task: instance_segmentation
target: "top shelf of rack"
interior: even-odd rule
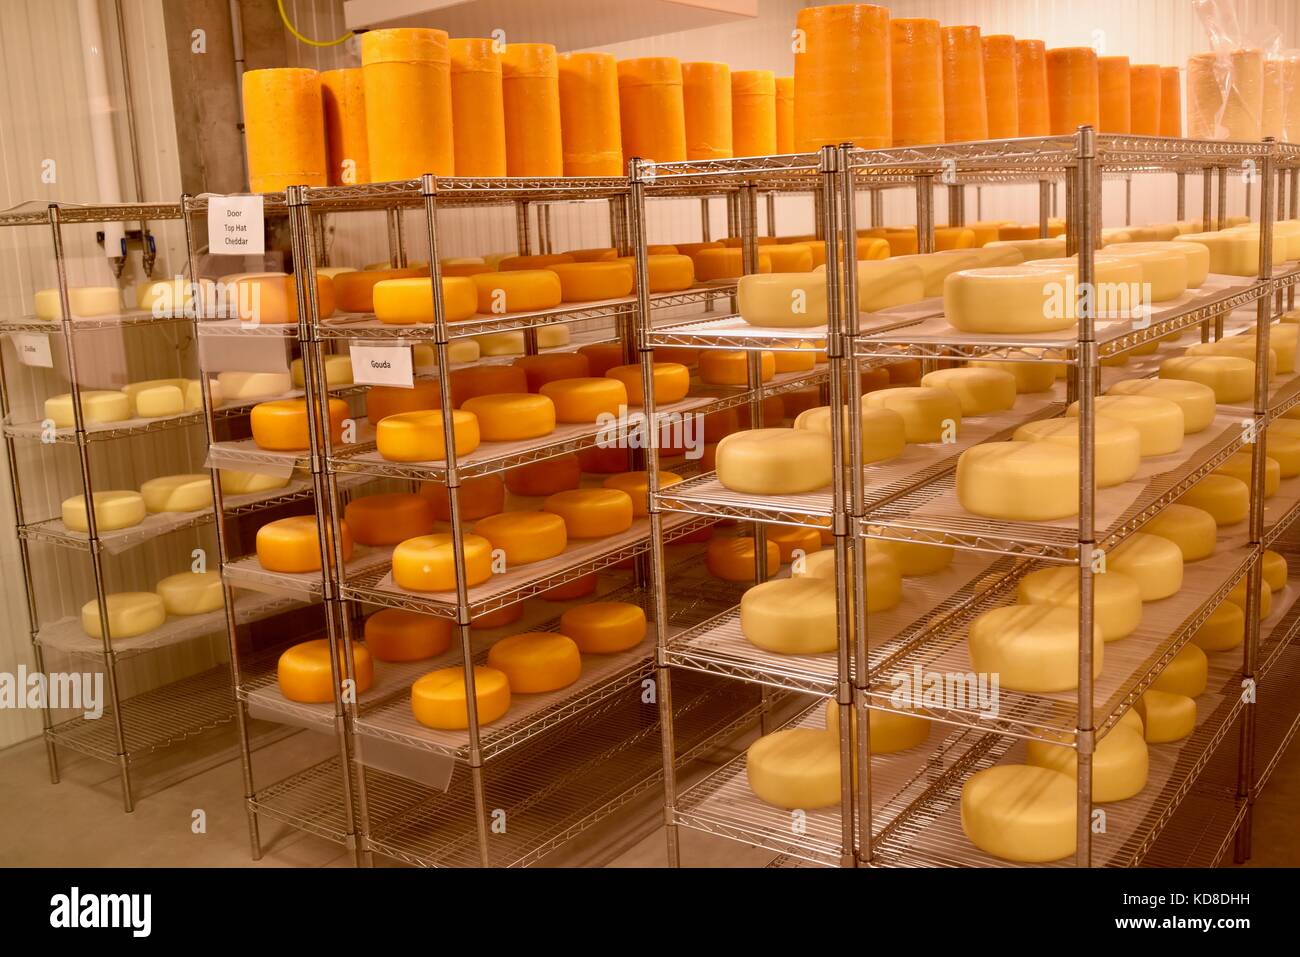
[[[0,212],[0,226],[48,225],[50,221],[50,208],[58,207],[60,221],[64,224],[83,223],[104,223],[134,220],[177,220],[182,218],[183,213],[180,205],[175,203],[146,203],[87,205],[30,201]]]

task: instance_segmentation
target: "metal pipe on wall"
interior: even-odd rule
[[[110,97],[104,53],[103,33],[97,0],[78,0],[77,11],[84,71],[84,81],[94,158],[96,182],[96,201],[103,204],[121,203],[122,199]],[[104,228],[104,249],[110,257],[122,257],[125,232],[123,223],[105,223]]]

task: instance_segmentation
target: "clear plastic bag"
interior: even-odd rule
[[[1189,137],[1201,139],[1258,140],[1269,135],[1281,138],[1285,133],[1285,63],[1281,49],[1281,32],[1274,24],[1244,24],[1239,16],[1240,0],[1191,0],[1209,38],[1211,51],[1191,55],[1187,65],[1187,124]]]

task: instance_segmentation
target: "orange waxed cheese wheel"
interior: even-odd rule
[[[534,497],[547,496],[563,490],[577,488],[580,483],[582,470],[578,455],[567,454],[517,467],[506,472],[505,487],[514,495]]]
[[[560,617],[559,631],[573,640],[583,654],[609,654],[634,648],[645,639],[647,628],[646,613],[641,606],[626,602],[589,602],[566,610]]]
[[[328,160],[328,185],[350,185],[370,183],[370,177],[363,76],[361,69],[357,67],[320,72]]]
[[[372,310],[380,321],[387,324],[406,324],[429,323],[434,321],[432,290],[432,278],[411,278],[383,280],[372,286]],[[478,307],[478,288],[469,277],[444,276],[441,280],[444,316],[448,322],[464,321],[474,315]]]
[[[672,362],[653,362],[654,397],[657,404],[675,403],[682,400],[689,390],[690,376],[688,368],[684,365]],[[627,393],[629,405],[636,406],[645,404],[641,368],[639,364],[616,366],[606,372],[606,377],[614,378],[623,383]]]
[[[328,186],[324,109],[319,75],[316,70],[299,68],[249,70],[243,74],[242,93],[250,188],[253,193],[277,192],[294,185]]]
[[[616,247],[595,247],[591,248],[569,250],[568,254],[575,263],[600,262],[614,261],[620,258]]]
[[[1015,38],[1007,34],[982,36],[982,46],[988,130],[988,137],[998,139],[1019,136],[1018,97]]]
[[[508,511],[482,519],[474,525],[474,533],[491,543],[492,549],[504,552],[507,569],[556,557],[564,551],[568,540],[565,523],[561,516],[545,511]]]
[[[617,65],[622,149],[624,165],[634,158],[662,163],[686,160],[686,139],[682,71],[678,60],[666,57],[620,60]]]
[[[743,250],[739,248],[724,248],[714,249],[702,249],[692,256],[696,278],[703,281],[737,278],[745,274]],[[772,261],[764,252],[760,252],[758,258],[758,273],[772,273]]]
[[[360,36],[361,57],[366,103],[374,107],[367,109],[367,136],[373,182],[416,179],[427,173],[451,177],[455,171],[450,60],[447,34],[443,30],[419,28],[369,30]]]
[[[725,244],[721,241],[714,241],[709,241],[694,243],[676,243],[676,249],[678,253],[693,258],[700,250],[707,249],[718,249],[725,248]]]
[[[462,478],[457,491],[460,515],[463,520],[472,521],[503,511],[505,502],[505,484],[497,474]],[[446,486],[440,483],[430,482],[422,485],[420,494],[432,503],[435,518],[439,521],[450,521],[450,510]]]
[[[776,116],[776,88],[774,72],[767,70],[746,70],[731,72],[732,119],[732,143],[735,156],[773,156],[777,151]]]
[[[525,603],[519,602],[495,610],[472,617],[470,623],[471,629],[480,630],[488,630],[509,625],[522,618]]]
[[[975,26],[946,26],[941,28],[941,47],[943,56],[945,137],[946,142],[955,142],[987,139],[989,134],[982,45],[979,28]]]
[[[698,363],[698,371],[701,381],[709,384],[730,385],[744,385],[748,383],[748,353],[741,351],[726,351],[708,350],[701,353]],[[770,352],[762,352],[760,360],[760,381],[767,382],[775,373],[775,355]]]
[[[888,148],[891,144],[892,103],[889,72],[890,33],[888,9],[870,4],[838,4],[800,9],[795,24],[803,43],[795,52],[795,152],[814,152],[825,146],[850,142],[865,149]]]
[[[612,475],[605,479],[602,484],[606,488],[621,490],[630,496],[633,504],[633,518],[647,517],[648,511],[648,494],[649,480],[647,471],[631,471]],[[658,474],[660,489],[680,483],[683,477],[670,471],[660,470]]]
[[[420,660],[442,654],[450,647],[454,625],[450,620],[399,609],[386,608],[372,614],[364,622],[365,645],[374,659],[386,662],[402,662]]]
[[[570,638],[562,634],[547,632],[526,632],[501,639],[492,645],[488,653],[487,666],[501,670],[507,677],[512,693],[529,694],[545,693],[563,688],[577,680],[583,670],[578,645]]]
[[[476,284],[478,293],[478,311],[487,315],[500,315],[514,312],[531,311],[551,308],[562,303],[562,286],[558,276],[548,269],[528,269],[524,270],[511,270],[477,274],[470,278]]]
[[[975,231],[969,227],[942,226],[934,228],[935,249],[939,251],[953,249],[971,248],[977,245],[977,239]]]
[[[432,504],[429,500],[415,493],[393,492],[368,495],[350,501],[344,509],[344,519],[355,541],[367,546],[382,546],[395,545],[415,535],[428,534],[433,531],[434,515]]]
[[[484,441],[516,441],[544,436],[553,432],[556,424],[554,403],[547,397],[531,393],[502,393],[470,398],[461,408],[477,417],[480,436]]]
[[[777,149],[778,154],[787,154],[795,152],[794,139],[794,76],[776,77],[776,103]]]
[[[507,175],[513,177],[559,177],[564,175],[559,84],[555,46],[544,43],[508,43],[501,57],[505,120]]]
[[[366,394],[366,414],[371,424],[375,425],[385,417],[402,412],[441,409],[441,399],[439,383],[435,380],[417,380],[411,389],[398,387],[380,386],[371,387]]]
[[[1090,47],[1068,47],[1046,50],[1050,120],[1050,134],[1074,134],[1079,126],[1088,125],[1096,128],[1099,124],[1099,81],[1097,55]]]
[[[268,571],[288,573],[316,572],[321,569],[321,560],[318,523],[316,515],[303,515],[270,521],[257,530],[255,548],[259,563]],[[345,562],[352,557],[353,543],[346,522],[341,522],[342,556]]]
[[[814,266],[813,255],[809,244],[775,244],[764,247],[762,255],[770,261],[773,272],[807,272],[812,270]]]
[[[524,369],[517,366],[493,365],[485,365],[451,371],[450,380],[450,388],[453,405],[459,407],[467,400],[476,396],[509,392],[524,392],[529,391],[528,379]]]
[[[304,451],[310,449],[310,433],[307,403],[305,399],[286,399],[261,402],[253,407],[250,414],[252,437],[259,448],[270,451]],[[342,442],[343,423],[350,416],[347,404],[340,399],[329,399],[330,440],[333,445]]]
[[[603,414],[618,415],[620,408],[628,404],[627,390],[619,380],[602,377],[581,377],[551,381],[543,385],[538,392],[548,397],[555,403],[557,421],[564,423],[583,423],[596,422]]]
[[[1016,41],[1016,63],[1019,136],[1045,136],[1049,134],[1051,125],[1047,83],[1045,43],[1041,40],[1033,39],[1021,39]]]
[[[1110,133],[1132,133],[1132,109],[1136,102],[1136,93],[1131,91],[1131,66],[1128,56],[1103,56],[1097,58],[1099,104],[1098,109],[1099,122],[1098,131]]]
[[[922,18],[895,18],[890,21],[893,112],[893,146],[937,144],[944,141],[943,65],[940,41],[940,24],[937,20]]]
[[[676,245],[672,244],[650,244],[646,246],[648,256],[665,255],[677,255],[680,251]]]
[[[689,256],[673,253],[660,253],[647,255],[647,284],[649,293],[680,291],[690,288],[694,284],[695,274],[693,262]],[[635,269],[635,263],[633,257],[620,257],[619,262],[626,262]]]
[[[751,537],[721,537],[710,540],[706,549],[706,566],[710,574],[722,580],[740,582],[753,582],[755,577],[755,540]],[[780,548],[773,542],[768,540],[765,544],[768,576],[772,577],[780,570]]]
[[[634,285],[633,267],[617,260],[613,262],[581,262],[555,265],[547,268],[560,278],[562,302],[583,302],[624,297],[630,294]]]
[[[1160,68],[1161,85],[1159,135],[1166,137],[1182,137],[1182,95],[1179,68],[1175,66],[1165,66]],[[1300,89],[1291,94],[1300,99]]]
[[[462,38],[449,40],[450,78],[455,175],[459,177],[501,177],[507,175],[505,125],[501,59],[494,40],[482,38]]]
[[[331,666],[331,657],[328,639],[316,639],[292,645],[281,654],[277,666],[277,681],[281,692],[288,700],[303,703],[328,703],[335,699],[334,670]],[[357,643],[352,649],[356,693],[362,693],[369,689],[373,681],[373,665],[370,654],[364,645]],[[346,676],[345,650],[340,644],[337,651],[338,658],[337,671],[340,681]]]
[[[469,727],[469,718],[464,668],[460,666],[454,666],[429,673],[416,680],[411,687],[411,702],[413,715],[422,725],[441,730],[459,730]],[[482,666],[474,666],[475,699],[478,722],[482,725],[497,720],[510,709],[511,693],[507,676],[496,669]]]
[[[540,593],[539,598],[549,601],[567,601],[586,596],[595,592],[599,582],[599,573],[591,572]]]
[[[534,393],[547,382],[565,378],[585,377],[590,374],[590,363],[586,355],[579,352],[561,352],[524,356],[514,361],[513,365],[523,370],[527,378],[527,390]]]
[[[774,525],[767,527],[765,534],[768,543],[777,545],[781,563],[786,564],[791,563],[796,557],[796,552],[801,552],[806,556],[821,550],[821,532],[816,528]]]
[[[575,539],[597,538],[620,533],[631,527],[633,520],[633,507],[630,495],[623,490],[607,488],[582,488],[559,492],[547,497],[543,506],[546,511],[560,516],[563,520],[568,537]]]
[[[594,376],[603,376],[608,369],[625,363],[625,356],[622,344],[617,342],[592,344],[579,347],[578,353],[586,357],[589,365],[587,375]]]
[[[427,267],[411,267],[413,268],[362,270],[339,274],[334,280],[336,301],[338,308],[346,312],[369,313],[374,311],[374,288],[376,284],[385,280],[428,277],[429,272]]]
[[[617,64],[614,56],[606,53],[575,52],[560,54],[558,61],[564,175],[585,177],[624,176],[620,126]]]
[[[221,317],[238,318],[241,322],[259,324],[282,324],[298,322],[297,288],[295,277],[284,273],[268,272],[227,275],[220,278],[219,284],[225,291],[226,310]],[[337,289],[331,277],[317,274],[317,310],[320,318],[327,318],[334,313],[337,303]]]
[[[1156,64],[1136,64],[1131,67],[1130,79],[1131,101],[1131,132],[1135,135],[1160,136],[1163,86],[1162,88],[1161,67]]]
[[[598,445],[580,450],[577,454],[581,472],[592,474],[612,474],[625,471],[629,468],[629,449],[614,447],[605,448]]]
[[[728,64],[715,62],[688,62],[680,64],[682,73],[686,156],[687,160],[711,160],[733,157],[733,153],[731,72]]]
[[[424,410],[392,414],[379,422],[375,429],[376,446],[381,456],[390,461],[405,462],[436,461],[446,459],[443,410]],[[471,413],[457,410],[452,413],[456,452],[459,457],[473,451],[479,446],[481,438],[476,417]]]
[[[426,592],[449,591],[456,588],[453,538],[450,533],[436,533],[409,538],[395,546],[392,557],[392,574],[394,582],[400,587],[412,591]],[[485,538],[476,534],[463,535],[463,551],[467,586],[472,587],[489,579],[492,575],[492,544]]]
[[[577,262],[573,255],[569,253],[555,253],[553,254],[519,255],[504,257],[498,261],[497,266],[498,271],[513,271],[546,269],[557,264]]]

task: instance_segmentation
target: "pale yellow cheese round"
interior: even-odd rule
[[[878,553],[889,556],[893,560],[901,575],[908,577],[924,576],[937,573],[947,568],[953,560],[955,551],[951,546],[929,544],[895,539],[869,538],[866,544],[867,554]]]
[[[858,308],[860,312],[871,312],[919,301],[927,295],[924,276],[920,267],[913,263],[894,259],[879,260],[862,260],[857,262]]]
[[[921,380],[922,387],[935,388],[946,388],[958,396],[962,416],[985,415],[1009,409],[1014,405],[1016,396],[1016,380],[1010,373],[995,369],[967,367],[937,370],[925,374]]]
[[[1095,419],[1094,438],[1094,482],[1101,489],[1131,480],[1140,467],[1141,453],[1141,435],[1137,427],[1127,422],[1099,414]],[[1079,441],[1079,419],[1071,417],[1039,420],[1019,427],[1012,436],[1018,442],[1046,442],[1060,445],[1070,449],[1077,462]]]
[[[107,315],[119,314],[122,310],[122,292],[116,287],[103,286],[99,287],[69,287],[67,291],[70,311],[73,318],[90,318]],[[38,290],[34,298],[34,309],[36,318],[46,320],[59,320],[63,318],[59,288]]]
[[[1240,480],[1250,486],[1252,474],[1252,453],[1248,448],[1232,454],[1224,463],[1214,470],[1215,474],[1231,476]],[[1265,456],[1263,492],[1265,499],[1272,496],[1279,490],[1281,479],[1281,467],[1277,461]]]
[[[999,240],[986,244],[983,249],[1013,249],[1021,254],[1025,262],[1041,259],[1059,257],[1065,255],[1066,245],[1065,237],[1055,237],[1022,240]]]
[[[917,715],[871,708],[869,712],[870,746],[872,754],[891,754],[917,747],[926,741],[933,727],[933,722]],[[831,699],[826,702],[825,710],[826,730],[838,739],[840,725],[839,718],[840,706],[836,700]],[[851,710],[851,733],[855,749],[858,724],[856,710]]]
[[[159,627],[166,621],[166,611],[163,598],[154,592],[123,592],[105,595],[110,640],[120,640],[138,636]],[[83,629],[91,638],[102,639],[101,621],[98,602],[93,600],[82,605],[80,619]]]
[[[1196,721],[1196,706],[1194,698],[1149,688],[1139,699],[1135,706],[1142,717],[1146,742],[1151,743],[1169,743],[1186,737],[1194,730]]]
[[[1183,576],[1183,559],[1181,549],[1168,539],[1159,536],[1138,532],[1131,535],[1106,557],[1107,574],[1118,572],[1137,581],[1143,601],[1156,601],[1173,595],[1181,588]]]
[[[1239,403],[1252,399],[1254,392],[1255,364],[1252,360],[1224,355],[1192,355],[1171,357],[1160,364],[1159,377],[1163,379],[1177,379],[1198,382],[1214,390],[1217,403]]]
[[[823,730],[793,727],[762,736],[749,747],[746,753],[746,774],[750,790],[763,801],[780,808],[810,810],[838,805],[841,797],[840,739]]]
[[[1178,503],[1195,507],[1209,513],[1218,526],[1232,525],[1245,520],[1249,513],[1249,487],[1243,482],[1230,476],[1213,474],[1206,476],[1179,498]]]
[[[973,670],[978,673],[999,674],[1001,685],[1009,690],[1042,693],[1073,690],[1078,684],[1078,615],[1074,610],[1057,606],[1016,604],[997,608],[983,613],[970,624],[968,643]],[[1103,657],[1103,640],[1100,625],[1094,624],[1093,647],[1094,677],[1101,672]]]
[[[1153,251],[1161,252],[1168,251],[1178,252],[1185,257],[1187,270],[1186,285],[1190,288],[1200,287],[1206,279],[1210,270],[1211,258],[1209,248],[1199,243],[1176,242],[1167,241],[1123,243],[1106,248],[1107,255],[1121,256],[1135,253]]]
[[[1184,563],[1201,560],[1213,554],[1217,544],[1217,525],[1213,516],[1204,510],[1184,503],[1175,503],[1168,506],[1141,528],[1144,533],[1164,538],[1174,543],[1181,551]]]
[[[1244,641],[1245,625],[1244,610],[1236,603],[1224,600],[1216,607],[1208,618],[1191,638],[1192,643],[1207,652],[1226,651],[1237,647]]]
[[[186,409],[186,399],[185,392],[179,385],[163,384],[137,390],[133,395],[134,415],[141,418],[158,418],[181,414]]]
[[[866,464],[895,458],[904,452],[906,443],[906,430],[904,417],[893,409],[869,407],[862,401],[860,420],[860,447],[861,461]],[[810,430],[830,436],[832,422],[829,406],[821,406],[803,411],[795,419],[793,428]],[[847,450],[849,420],[848,409],[843,410],[843,437]]]
[[[902,601],[903,589],[901,570],[890,555],[877,551],[868,551],[865,564],[865,579],[867,595],[867,609],[869,613],[887,611],[897,606]],[[799,566],[792,568],[792,576],[819,578],[835,583],[836,574],[834,549],[823,549],[807,555]]]
[[[480,345],[475,339],[459,339],[446,344],[448,365],[475,362],[481,357]],[[436,350],[430,345],[421,343],[413,346],[413,366],[416,371],[438,367]]]
[[[1175,299],[1185,293],[1189,284],[1189,261],[1187,256],[1175,249],[1165,249],[1159,244],[1144,244],[1139,249],[1138,244],[1123,245],[1116,250],[1125,260],[1135,262],[1141,266],[1142,283],[1148,287],[1149,302],[1164,302]],[[1108,254],[1113,255],[1112,251],[1108,249]]]
[[[1138,262],[1108,255],[1097,255],[1094,259],[1095,310],[1098,317],[1132,317],[1147,300],[1143,269]],[[1078,295],[1078,255],[1070,257],[1036,260],[1025,267],[1041,270],[1052,269],[1066,269],[1070,274],[1074,284],[1061,291],[1062,295]]]
[[[800,576],[786,579],[776,579],[755,585],[742,594],[740,606],[740,628],[745,638],[760,649],[780,654],[816,654],[834,651],[838,647],[835,581],[820,577]]]
[[[1142,733],[1127,727],[1117,727],[1098,742],[1092,757],[1092,797],[1095,804],[1125,800],[1138,794],[1146,785],[1149,768],[1148,748]],[[1029,765],[1053,770],[1073,780],[1077,774],[1078,754],[1075,749],[1039,740],[1029,740],[1026,745],[1026,759]]]
[[[289,482],[289,476],[280,476],[242,471],[222,469],[219,473],[219,479],[222,492],[227,495],[247,494],[275,490],[285,487]]]
[[[1269,333],[1269,349],[1275,360],[1277,373],[1290,373],[1295,371],[1296,367],[1297,336],[1300,332],[1300,326],[1288,323],[1271,325]],[[1249,345],[1243,357],[1254,360],[1254,345],[1256,338],[1252,329],[1229,338],[1246,341]],[[1239,354],[1233,351],[1226,354]]]
[[[291,373],[245,372],[219,372],[216,381],[225,400],[231,401],[278,396],[290,391],[292,387]]]
[[[1111,731],[1123,728],[1127,728],[1134,731],[1140,735],[1144,735],[1144,730],[1142,718],[1139,712],[1135,708],[1131,708],[1122,715]]]
[[[742,275],[737,282],[737,303],[741,318],[751,325],[761,327],[795,328],[824,326],[827,322],[826,284],[824,274],[809,272],[776,272]]]
[[[220,573],[215,571],[200,572],[183,572],[166,577],[156,584],[155,591],[161,597],[167,614],[181,616],[200,614],[214,611],[224,606],[224,595]]]
[[[962,787],[960,811],[963,831],[977,848],[996,857],[1023,863],[1044,863],[1074,855],[1077,846],[1076,829],[1077,800],[1075,783],[1071,778],[1057,771],[1039,767],[1007,764],[987,768],[972,775]]]
[[[1233,603],[1245,610],[1247,602],[1247,577],[1243,576],[1227,596],[1226,601]],[[1260,582],[1259,616],[1261,620],[1268,617],[1272,609],[1272,592],[1265,580]]]
[[[1267,456],[1278,462],[1282,478],[1289,478],[1300,474],[1300,422],[1287,418],[1272,420],[1268,425],[1265,442]]]
[[[1195,343],[1186,349],[1186,357],[1195,357],[1216,356],[1237,358],[1252,363],[1252,376],[1257,353],[1255,340],[1237,336],[1204,343]],[[1275,378],[1279,370],[1279,365],[1276,351],[1270,348],[1267,353],[1269,370],[1268,375],[1270,379]]]
[[[483,334],[473,337],[479,348],[482,357],[517,355],[525,354],[525,333],[520,330],[503,332]],[[555,348],[569,344],[572,337],[567,326],[561,324],[542,325],[535,328],[537,347],[541,349]]]
[[[1105,574],[1094,575],[1093,583],[1094,597],[1093,601],[1094,619],[1106,642],[1122,639],[1133,633],[1142,620],[1142,597],[1138,582],[1129,576],[1110,569]],[[1039,569],[1026,576],[1019,583],[1017,589],[1017,602],[1028,605],[1046,605],[1076,610],[1078,606],[1079,572],[1075,566],[1059,566]]]
[[[114,490],[93,492],[94,512],[97,533],[127,528],[137,525],[144,520],[146,513],[145,501],[139,492],[127,490]],[[77,495],[63,501],[61,507],[61,518],[66,528],[74,531],[89,532],[85,495]]]
[[[1070,446],[1052,442],[1009,441],[984,443],[965,450],[959,458],[956,473],[956,493],[961,506],[976,515],[1005,520],[1040,521],[1067,518],[1077,514],[1079,502],[1078,454]]]
[[[1194,697],[1203,693],[1206,689],[1208,672],[1208,660],[1204,650],[1193,642],[1183,646],[1152,683],[1151,687],[1161,691]]]
[[[914,267],[919,271],[922,285],[922,299],[943,296],[944,283],[948,275],[961,270],[997,264],[982,262],[971,254],[976,250],[967,249],[958,251],[946,251],[942,253],[916,254],[894,257],[878,262],[887,262],[902,266]],[[862,287],[860,283],[859,309],[867,311],[863,304]]]
[[[969,362],[968,367],[975,369],[990,369],[1004,372],[1011,375],[1015,382],[1015,387],[1018,394],[1029,394],[1051,391],[1056,379],[1056,372],[1052,364],[1036,358],[1032,361],[1006,361],[978,360]]]
[[[1186,435],[1200,432],[1211,424],[1216,414],[1216,397],[1213,389],[1199,382],[1167,378],[1144,378],[1122,380],[1111,385],[1107,390],[1107,396],[1131,395],[1157,398],[1173,402],[1182,409],[1184,416],[1184,430]]]
[[[176,409],[162,414],[174,414],[187,406],[186,398],[190,385],[196,381],[182,378],[166,378],[160,379],[145,380],[126,384],[121,390],[128,397],[132,416],[147,417],[156,417],[152,415],[146,415],[141,411],[139,397],[143,393],[153,393],[145,403],[147,408],[153,409],[161,406]],[[170,393],[169,388],[181,393],[178,407],[177,397]]]
[[[959,270],[946,276],[943,293],[945,318],[953,326],[962,332],[989,334],[1009,334],[1057,331],[1072,327],[1076,321],[1076,300],[1073,275],[1068,269],[1022,265]]]
[[[1288,565],[1285,557],[1273,550],[1265,550],[1262,559],[1262,572],[1263,578],[1271,590],[1275,592],[1285,588],[1288,578]]]
[[[1258,234],[1254,235],[1226,230],[1210,232],[1187,233],[1174,238],[1175,242],[1196,243],[1205,247],[1209,253],[1209,271],[1214,274],[1251,277],[1258,275],[1260,240]],[[1275,243],[1274,266],[1283,261],[1284,247],[1281,243]]]
[[[353,373],[350,355],[328,355],[323,358],[326,381],[329,386],[336,386],[353,384]],[[291,364],[291,380],[294,388],[303,388],[305,384],[303,359],[295,359]]]
[[[122,421],[130,418],[130,401],[124,392],[107,390],[81,390],[80,403],[84,426]],[[53,421],[55,428],[72,428],[75,424],[75,416],[71,393],[55,395],[44,402],[44,418]]]
[[[890,409],[903,416],[906,440],[910,443],[933,443],[953,440],[958,435],[962,418],[961,400],[949,389],[923,386],[882,389],[868,394],[861,399],[865,407]]]
[[[140,490],[146,508],[150,513],[169,512],[185,512],[208,508],[212,505],[211,475],[201,473],[157,477],[142,484]]]
[[[1141,435],[1141,455],[1145,457],[1169,454],[1180,449],[1185,433],[1183,412],[1178,404],[1166,399],[1137,395],[1108,395],[1095,398],[1095,411],[1098,416],[1119,419],[1135,426]],[[1079,416],[1079,407],[1077,401],[1067,408],[1067,416]]]
[[[826,487],[832,480],[831,442],[829,434],[802,428],[765,428],[735,432],[723,438],[716,449],[716,470],[718,479],[726,488],[739,492],[769,495],[810,492]]]

